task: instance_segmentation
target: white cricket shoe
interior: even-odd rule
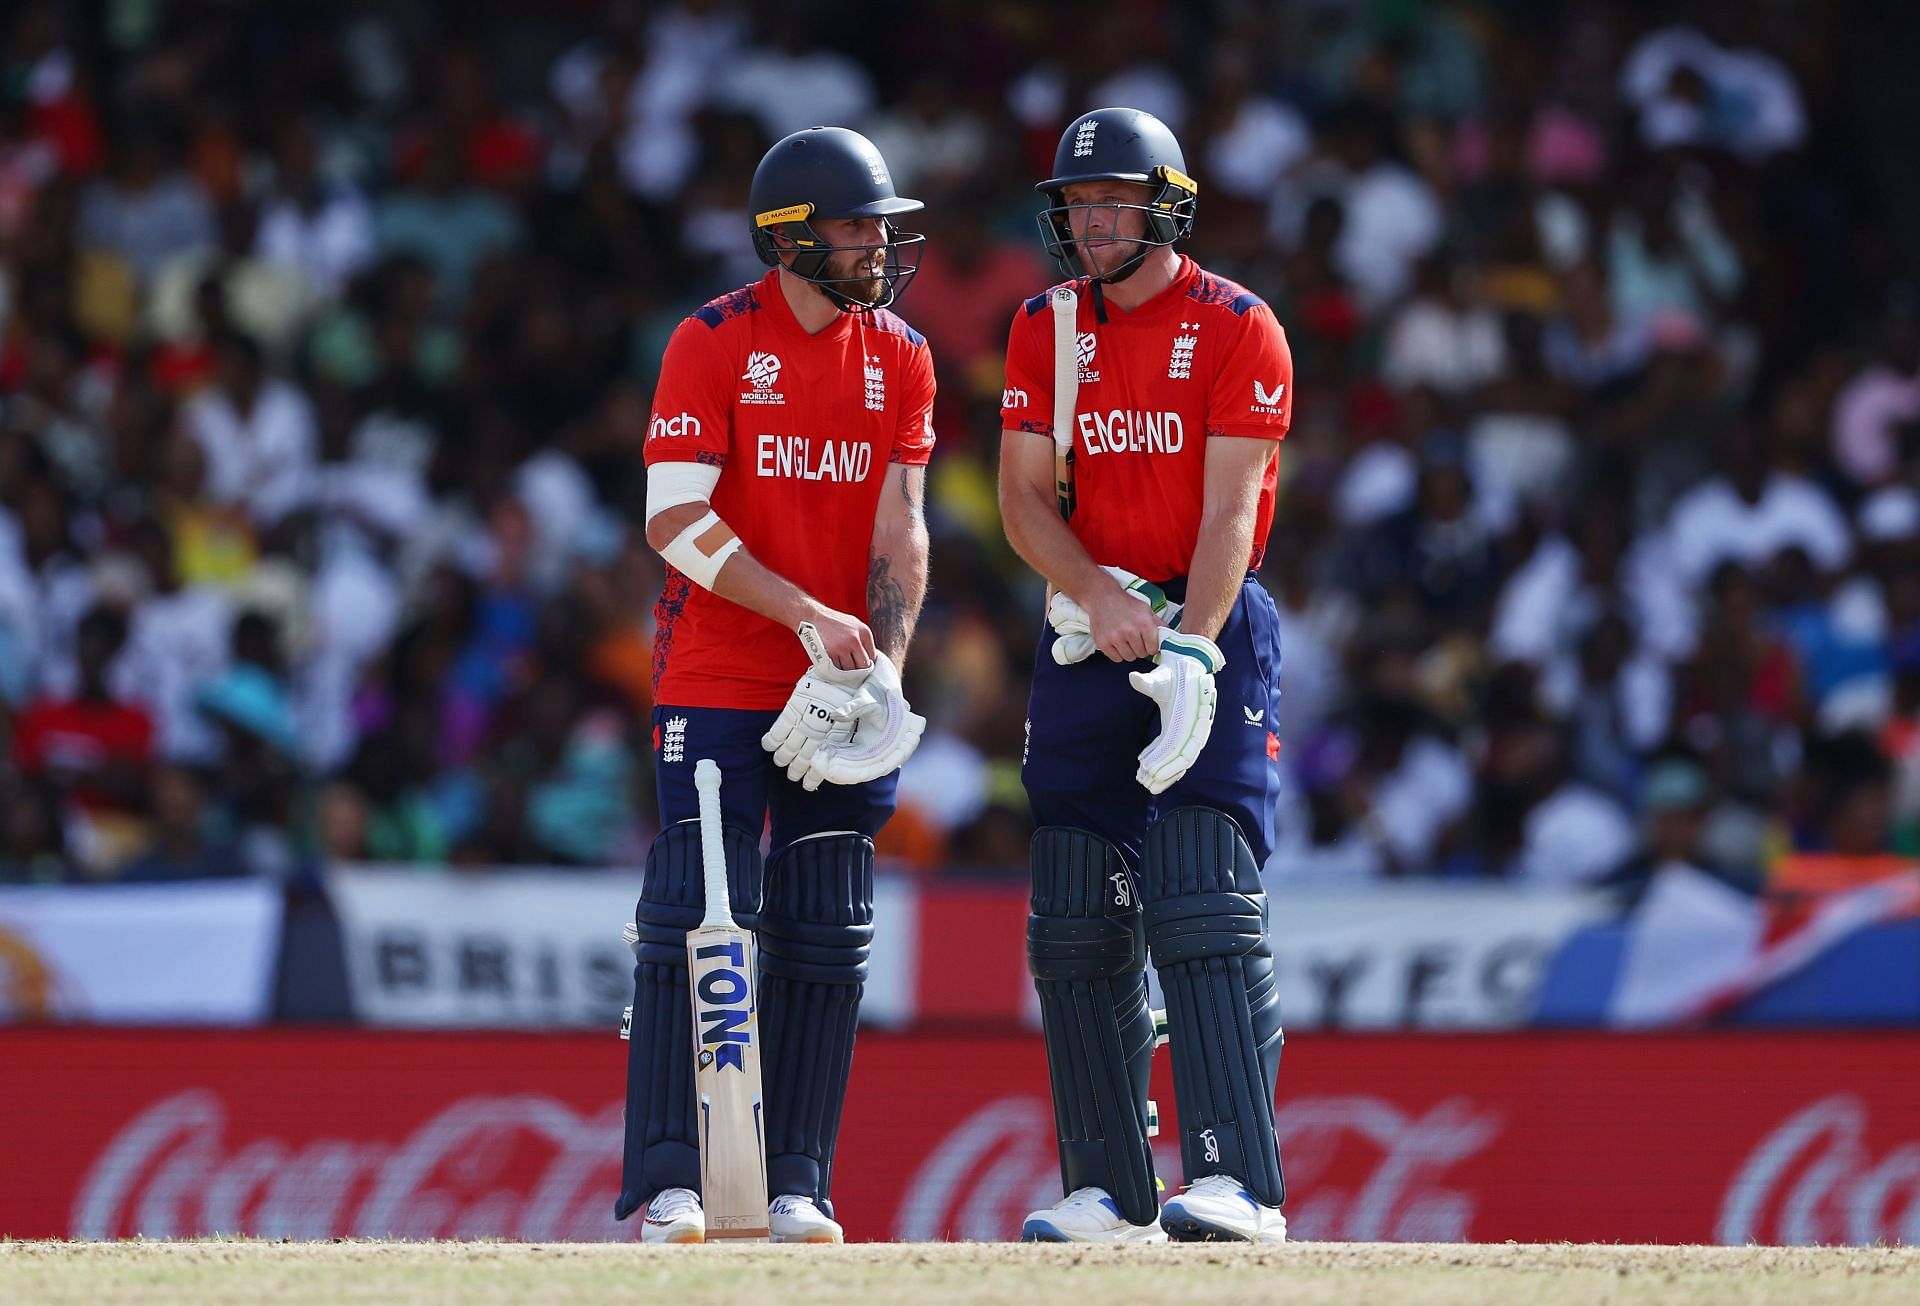
[[[1052,1207],[1029,1214],[1023,1226],[1020,1240],[1030,1242],[1051,1242],[1133,1244],[1163,1243],[1168,1235],[1158,1224],[1135,1225],[1128,1222],[1117,1204],[1104,1189],[1090,1186],[1077,1189]]]
[[[1282,1243],[1286,1241],[1286,1221],[1279,1208],[1263,1206],[1233,1175],[1215,1174],[1201,1177],[1163,1205],[1160,1222],[1167,1233],[1175,1241],[1239,1241],[1259,1243]]]
[[[843,1242],[843,1228],[822,1211],[811,1196],[783,1195],[773,1199],[768,1208],[770,1242],[777,1243],[838,1244]]]
[[[662,1190],[654,1195],[647,1206],[641,1229],[642,1243],[698,1244],[705,1242],[705,1222],[700,1197],[690,1189],[677,1187]]]

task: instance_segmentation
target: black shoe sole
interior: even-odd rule
[[[1172,1242],[1250,1242],[1251,1240],[1241,1235],[1192,1219],[1167,1220],[1163,1218],[1160,1224]]]

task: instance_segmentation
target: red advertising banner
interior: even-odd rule
[[[1308,1036],[1286,1051],[1278,1116],[1294,1237],[1359,1240],[1920,1243],[1920,1034]],[[0,1235],[107,1238],[237,1232],[270,1237],[387,1236],[600,1239],[636,1236],[609,1216],[618,1173],[624,1045],[609,1036],[263,1031],[0,1030]],[[833,1196],[851,1237],[867,1239],[1004,1238],[1059,1190],[1038,1038],[866,1034],[857,1054]],[[1157,1156],[1170,1187],[1179,1173],[1170,1136]],[[1163,1117],[1174,1116],[1164,1062],[1158,1067]]]

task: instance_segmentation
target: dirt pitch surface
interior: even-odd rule
[[[1920,1249],[1776,1248],[1310,1243],[1258,1248],[1221,1244],[1122,1249],[1002,1244],[917,1244],[834,1247],[645,1247],[629,1244],[408,1243],[384,1242],[277,1243],[253,1240],[201,1240],[175,1243],[0,1242],[0,1302],[25,1302],[325,1302],[474,1303],[658,1301],[797,1306],[801,1303],[886,1302],[893,1306],[1001,1302],[1048,1306],[1055,1302],[1286,1303],[1588,1303],[1911,1303],[1920,1300]]]

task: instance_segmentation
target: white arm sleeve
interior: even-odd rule
[[[742,547],[739,538],[711,509],[679,533],[659,552],[666,561],[699,586],[711,590],[725,562]],[[688,504],[709,504],[720,474],[719,466],[688,462],[667,462],[648,468],[646,515],[648,522],[665,510]]]
[[[697,462],[662,462],[647,468],[646,518],[649,522],[661,512],[673,507],[695,502],[708,503],[719,478],[721,467]]]

